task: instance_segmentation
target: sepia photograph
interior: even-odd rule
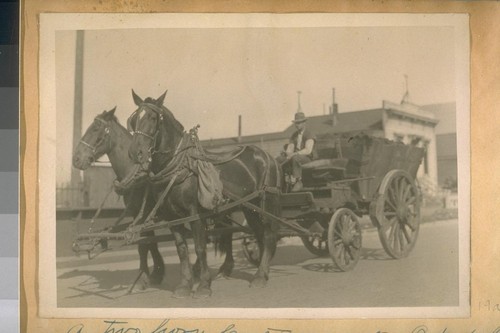
[[[464,14],[40,14],[40,69],[39,258],[40,316],[56,318],[84,317],[145,318],[161,317],[166,308],[172,318],[462,318],[470,315],[470,134],[469,20]]]

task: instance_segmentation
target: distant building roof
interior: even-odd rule
[[[244,144],[254,143],[259,141],[262,139],[266,141],[273,140],[288,139],[289,135],[284,132],[276,132],[274,133],[268,133],[258,134],[254,135],[242,136],[240,142],[238,142],[238,137],[223,138],[215,139],[210,139],[202,140],[202,144],[207,147],[214,146],[218,147],[219,146],[231,145]]]
[[[434,113],[436,117],[439,121],[435,129],[437,135],[445,134],[456,133],[456,102],[450,102],[448,103],[444,103],[434,104],[422,106],[423,109]]]
[[[376,130],[383,130],[383,115],[385,111],[389,110],[394,113],[400,113],[428,123],[436,124],[436,134],[455,133],[455,103],[445,103],[441,104],[435,104],[422,107],[423,111],[430,111],[437,116],[434,120],[432,115],[425,115],[420,116],[416,114],[384,108],[338,113],[337,118],[337,124],[333,126],[333,114],[308,117],[307,128],[312,132],[316,134],[332,133],[347,133]],[[285,140],[289,138],[296,129],[294,124],[291,123],[283,132],[267,133],[246,136],[242,136],[240,142],[238,142],[238,137],[222,138],[218,139],[204,140],[201,142],[206,146],[219,146],[241,144],[254,143],[262,140],[266,141],[273,140]]]
[[[332,132],[336,133],[357,132],[371,130],[377,130],[382,129],[382,121],[383,109],[368,110],[340,113],[338,115],[337,124],[333,127],[333,115],[309,116],[307,123],[307,127],[312,133],[321,134]],[[268,133],[245,136],[241,136],[241,142],[239,142],[237,137],[206,140],[202,141],[203,145],[208,146],[217,146],[241,144],[252,143],[258,142],[262,139],[266,141],[273,140],[288,139],[296,129],[295,125],[291,124],[282,132]]]
[[[337,124],[333,127],[333,115],[331,114],[319,116],[310,116],[307,122],[307,128],[314,133],[321,134],[331,132],[340,133],[382,129],[382,117],[384,110],[382,109],[373,109],[371,110],[356,111],[350,112],[338,113],[337,120]],[[287,133],[287,137],[291,135],[295,130],[295,126],[292,124],[284,131]]]

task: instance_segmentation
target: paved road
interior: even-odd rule
[[[363,230],[363,250],[361,260],[353,271],[344,273],[335,270],[330,258],[318,258],[308,252],[298,238],[286,238],[281,241],[272,264],[270,279],[265,289],[248,289],[249,282],[256,269],[245,260],[239,245],[235,243],[235,255],[236,265],[231,279],[215,279],[212,284],[213,295],[207,299],[173,299],[172,292],[179,280],[178,258],[173,243],[165,243],[161,250],[166,262],[166,277],[160,287],[134,291],[130,296],[125,294],[137,274],[138,260],[136,247],[130,247],[105,253],[90,262],[86,257],[63,256],[67,252],[58,249],[57,270],[58,303],[60,307],[147,307],[170,308],[199,307],[203,308],[226,307],[280,308],[299,307],[388,307],[423,306],[452,306],[458,304],[459,275],[458,270],[458,224],[457,219],[423,224],[416,247],[407,259],[391,260],[383,250],[375,230]],[[209,248],[209,265],[214,276],[223,259],[215,256],[213,250]]]

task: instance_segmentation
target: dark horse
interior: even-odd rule
[[[73,157],[73,166],[81,170],[85,170],[95,161],[105,154],[107,154],[118,181],[122,181],[130,176],[133,172],[135,164],[128,156],[128,150],[132,140],[132,136],[127,129],[120,125],[114,114],[116,107],[95,117],[94,121],[85,132],[74,152]],[[160,284],[164,275],[164,264],[163,259],[158,249],[157,243],[138,244],[138,250],[140,258],[140,269],[146,277],[145,284]],[[127,215],[138,216],[147,187],[143,185],[125,192],[123,197],[127,212]],[[147,262],[148,258],[148,251],[150,251],[154,262],[154,269],[150,276]],[[147,200],[144,210],[146,213],[152,209],[155,201],[151,198]],[[143,236],[154,236],[154,232],[143,233]]]
[[[185,173],[182,180],[169,182],[170,191],[159,208],[158,214],[162,219],[171,220],[203,213],[204,209],[198,200],[199,180],[195,173],[188,169],[190,162],[178,157],[187,151],[201,148],[191,145],[190,134],[185,133],[183,127],[163,104],[166,92],[157,99],[147,98],[144,101],[132,91],[134,101],[138,108],[129,119],[129,126],[134,130],[133,141],[128,154],[136,162],[142,165],[143,169],[151,171],[152,175],[165,174],[171,178],[174,173]],[[244,197],[268,188],[280,188],[280,168],[274,159],[267,153],[255,146],[241,147],[239,153],[223,162],[214,164],[220,174],[225,194],[232,193],[232,199]],[[259,214],[251,208],[241,207],[249,226],[253,229],[262,253],[259,267],[249,286],[264,287],[268,279],[270,262],[275,252],[277,239],[277,225],[268,216]],[[206,221],[202,219],[192,222],[191,226],[197,257],[201,265],[200,282],[193,297],[208,297],[211,293],[211,280],[206,257]],[[181,282],[174,292],[174,297],[185,297],[190,295],[193,283],[193,274],[190,266],[184,226],[175,226],[171,228],[174,235],[181,266]],[[261,196],[255,198],[250,202],[273,214],[279,214],[279,206],[275,196],[267,196],[264,201]],[[156,199],[160,199],[167,185],[161,184],[153,188]],[[170,174],[165,170],[175,170]]]

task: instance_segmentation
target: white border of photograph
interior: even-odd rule
[[[470,62],[469,19],[466,14],[89,14],[40,14],[40,115],[39,160],[39,266],[40,317],[65,318],[91,317],[96,318],[159,318],[168,313],[169,318],[377,318],[445,318],[470,316],[470,276]],[[197,309],[191,308],[61,308],[57,308],[55,235],[56,213],[55,189],[56,179],[54,164],[56,153],[56,123],[55,32],[59,30],[170,28],[304,27],[340,27],[344,26],[354,27],[405,26],[452,26],[455,30],[455,46],[457,125],[459,198],[459,307],[359,308],[262,308],[258,309],[210,308]]]

